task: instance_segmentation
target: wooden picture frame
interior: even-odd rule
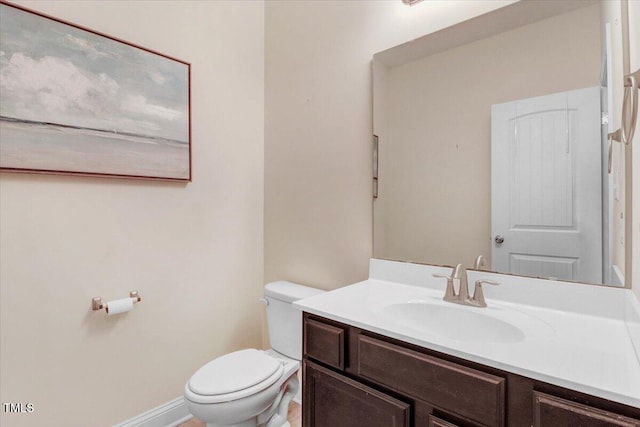
[[[192,178],[190,92],[190,63],[0,0],[0,171],[155,179],[190,182]]]

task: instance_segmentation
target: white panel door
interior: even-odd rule
[[[597,283],[602,283],[602,237],[600,87],[595,87],[492,105],[492,233],[493,237],[492,270],[530,276],[548,277]]]

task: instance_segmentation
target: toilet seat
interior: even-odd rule
[[[261,351],[254,349],[246,349],[227,354],[211,361],[198,370],[191,378],[185,388],[185,397],[196,403],[218,403],[227,402],[243,398],[260,392],[275,383],[282,375],[284,370],[283,363]]]

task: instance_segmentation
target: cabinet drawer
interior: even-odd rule
[[[505,379],[398,346],[360,334],[357,338],[358,343],[357,372],[360,376],[381,385],[430,403],[437,407],[483,425],[500,427],[504,426],[505,386]]]
[[[432,415],[429,415],[429,420],[428,427],[458,427],[458,426],[449,422]]]
[[[303,384],[304,391],[303,416],[304,426],[313,427],[409,427],[411,416],[410,404],[406,403],[345,377],[340,374],[306,361],[303,366],[305,380]]]
[[[304,354],[309,357],[340,370],[344,370],[344,359],[345,333],[344,329],[317,321],[306,317],[304,325]]]
[[[541,427],[570,426],[574,425],[584,427],[640,427],[640,420],[630,418],[620,415],[546,394],[534,391],[533,396],[534,418],[534,427]]]

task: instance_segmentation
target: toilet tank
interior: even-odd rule
[[[297,360],[301,360],[302,356],[302,315],[301,311],[292,307],[292,302],[325,292],[321,290],[285,281],[276,281],[265,285],[264,292],[264,296],[267,302],[267,317],[269,338],[272,349],[290,358]]]

